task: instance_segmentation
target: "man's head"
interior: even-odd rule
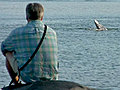
[[[33,20],[39,20],[37,19],[42,20],[43,19],[44,11],[44,9],[42,5],[38,3],[29,3],[26,8],[26,18],[28,21]]]

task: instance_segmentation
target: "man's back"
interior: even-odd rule
[[[45,39],[43,40],[43,42],[37,53],[36,54],[32,61],[29,63],[27,67],[25,67],[25,69],[23,71],[21,71],[21,76],[24,82],[25,81],[25,82],[31,82],[35,80],[40,80],[40,78],[44,77],[43,78],[48,78],[48,79],[56,79],[57,78],[57,73],[59,72],[57,71],[57,64],[59,63],[57,62],[57,37],[56,37],[56,33],[54,32],[54,30],[51,29],[51,28],[47,27],[48,28],[47,30],[47,33],[46,33]],[[8,37],[5,42],[3,42],[3,46],[6,46],[7,49],[8,49],[9,52],[9,49],[13,49],[15,52],[14,55],[17,60],[18,63],[18,66],[21,67],[29,58],[32,54],[36,48],[42,36],[44,31],[44,24],[40,20],[34,20],[29,22],[26,26],[18,28],[12,31],[12,33],[10,34],[10,36]],[[11,44],[11,46],[6,44]],[[7,47],[7,46],[10,46],[10,47]],[[3,48],[3,51],[4,51],[4,48]],[[10,48],[12,46],[12,48]]]

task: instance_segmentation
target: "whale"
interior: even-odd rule
[[[99,31],[108,30],[108,29],[98,22],[99,21],[95,19],[94,22],[96,26],[97,29],[95,30]]]

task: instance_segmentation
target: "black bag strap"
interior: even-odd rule
[[[22,71],[32,60],[39,49],[42,44],[43,41],[45,37],[47,29],[47,27],[48,26],[44,25],[45,27],[44,28],[44,32],[42,37],[38,45],[35,50],[31,56],[27,61],[22,67],[18,69],[19,75],[18,76],[20,76],[20,71]],[[9,85],[10,86],[14,81],[14,79],[12,79]],[[17,72],[16,75],[17,76]]]
[[[19,72],[23,70],[29,63],[33,58],[37,52],[41,45],[43,41],[46,34],[47,28],[47,27],[48,26],[44,25],[45,26],[43,35],[37,47],[31,56],[27,61],[22,67],[18,69]]]

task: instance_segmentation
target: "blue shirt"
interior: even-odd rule
[[[45,38],[41,46],[31,62],[21,71],[21,77],[23,81],[28,82],[32,82],[38,80],[43,77],[43,78],[47,78],[52,80],[57,78],[58,71],[57,50],[58,52],[57,43],[57,39],[56,32],[52,29],[48,27],[47,26],[47,30]],[[31,21],[25,26],[18,28],[17,28],[11,32],[7,38],[2,42],[1,47],[2,52],[5,53],[8,51],[13,51],[14,53],[15,58],[17,59],[18,65],[19,67],[23,66],[23,65],[29,58],[32,54],[36,48],[43,34],[44,30],[44,24],[39,20],[34,20],[36,21]]]

